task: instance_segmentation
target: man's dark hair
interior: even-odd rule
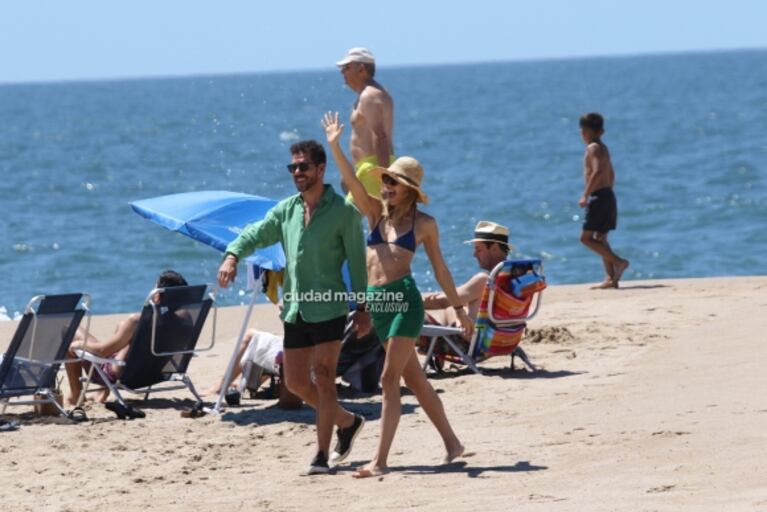
[[[362,63],[362,66],[367,70],[370,77],[374,77],[376,68],[374,63]]]
[[[493,245],[498,245],[502,251],[503,253],[507,255],[509,253],[509,249],[508,245],[502,243],[491,241],[483,241],[483,242],[489,250]]]
[[[603,116],[600,114],[595,112],[591,112],[585,114],[580,117],[579,123],[581,127],[585,127],[595,132],[600,132],[603,130],[604,122]]]
[[[172,270],[167,270],[161,273],[157,281],[157,288],[166,288],[178,286],[187,286],[188,284],[184,277],[178,273]]]
[[[301,153],[309,154],[312,161],[315,165],[326,164],[327,158],[323,146],[314,140],[303,140],[291,145],[290,150],[291,155],[295,155]]]

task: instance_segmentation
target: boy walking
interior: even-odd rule
[[[599,113],[587,113],[580,117],[580,129],[582,138],[587,147],[584,157],[584,172],[585,190],[579,201],[579,206],[586,209],[585,221],[580,239],[584,245],[601,256],[606,274],[605,280],[594,288],[601,289],[618,288],[620,279],[629,265],[629,261],[618,256],[611,248],[608,242],[608,231],[616,229],[617,219],[617,204],[614,192],[615,175],[607,146],[601,140],[604,130],[604,119]]]

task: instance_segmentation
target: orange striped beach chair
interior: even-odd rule
[[[461,336],[459,328],[425,324],[419,342],[419,351],[425,354],[424,369],[430,366],[441,374],[446,363],[466,366],[476,373],[482,374],[476,364],[493,356],[511,355],[511,369],[514,370],[514,356],[519,357],[532,372],[537,369],[519,345],[528,322],[538,313],[546,283],[541,259],[522,259],[501,261],[490,274],[481,301],[472,338],[469,342]]]

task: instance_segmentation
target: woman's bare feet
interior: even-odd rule
[[[608,289],[616,287],[612,279],[604,279],[606,280],[597,285],[591,287],[590,289]]]
[[[458,444],[457,446],[449,450],[446,455],[442,460],[442,464],[448,464],[452,462],[457,458],[464,454],[465,450],[465,446]]]
[[[352,475],[353,478],[360,479],[365,478],[376,477],[381,476],[389,472],[389,468],[385,466],[378,465],[375,461],[371,461],[370,463],[362,467],[357,469]]]

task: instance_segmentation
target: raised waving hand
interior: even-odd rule
[[[381,203],[369,196],[364,186],[357,177],[354,168],[344,154],[340,146],[340,138],[343,132],[344,125],[339,122],[339,116],[338,112],[327,112],[321,120],[321,124],[326,133],[327,141],[329,145],[343,182],[351,193],[354,202],[356,206],[362,214],[368,217],[369,222],[375,223],[381,214]]]

